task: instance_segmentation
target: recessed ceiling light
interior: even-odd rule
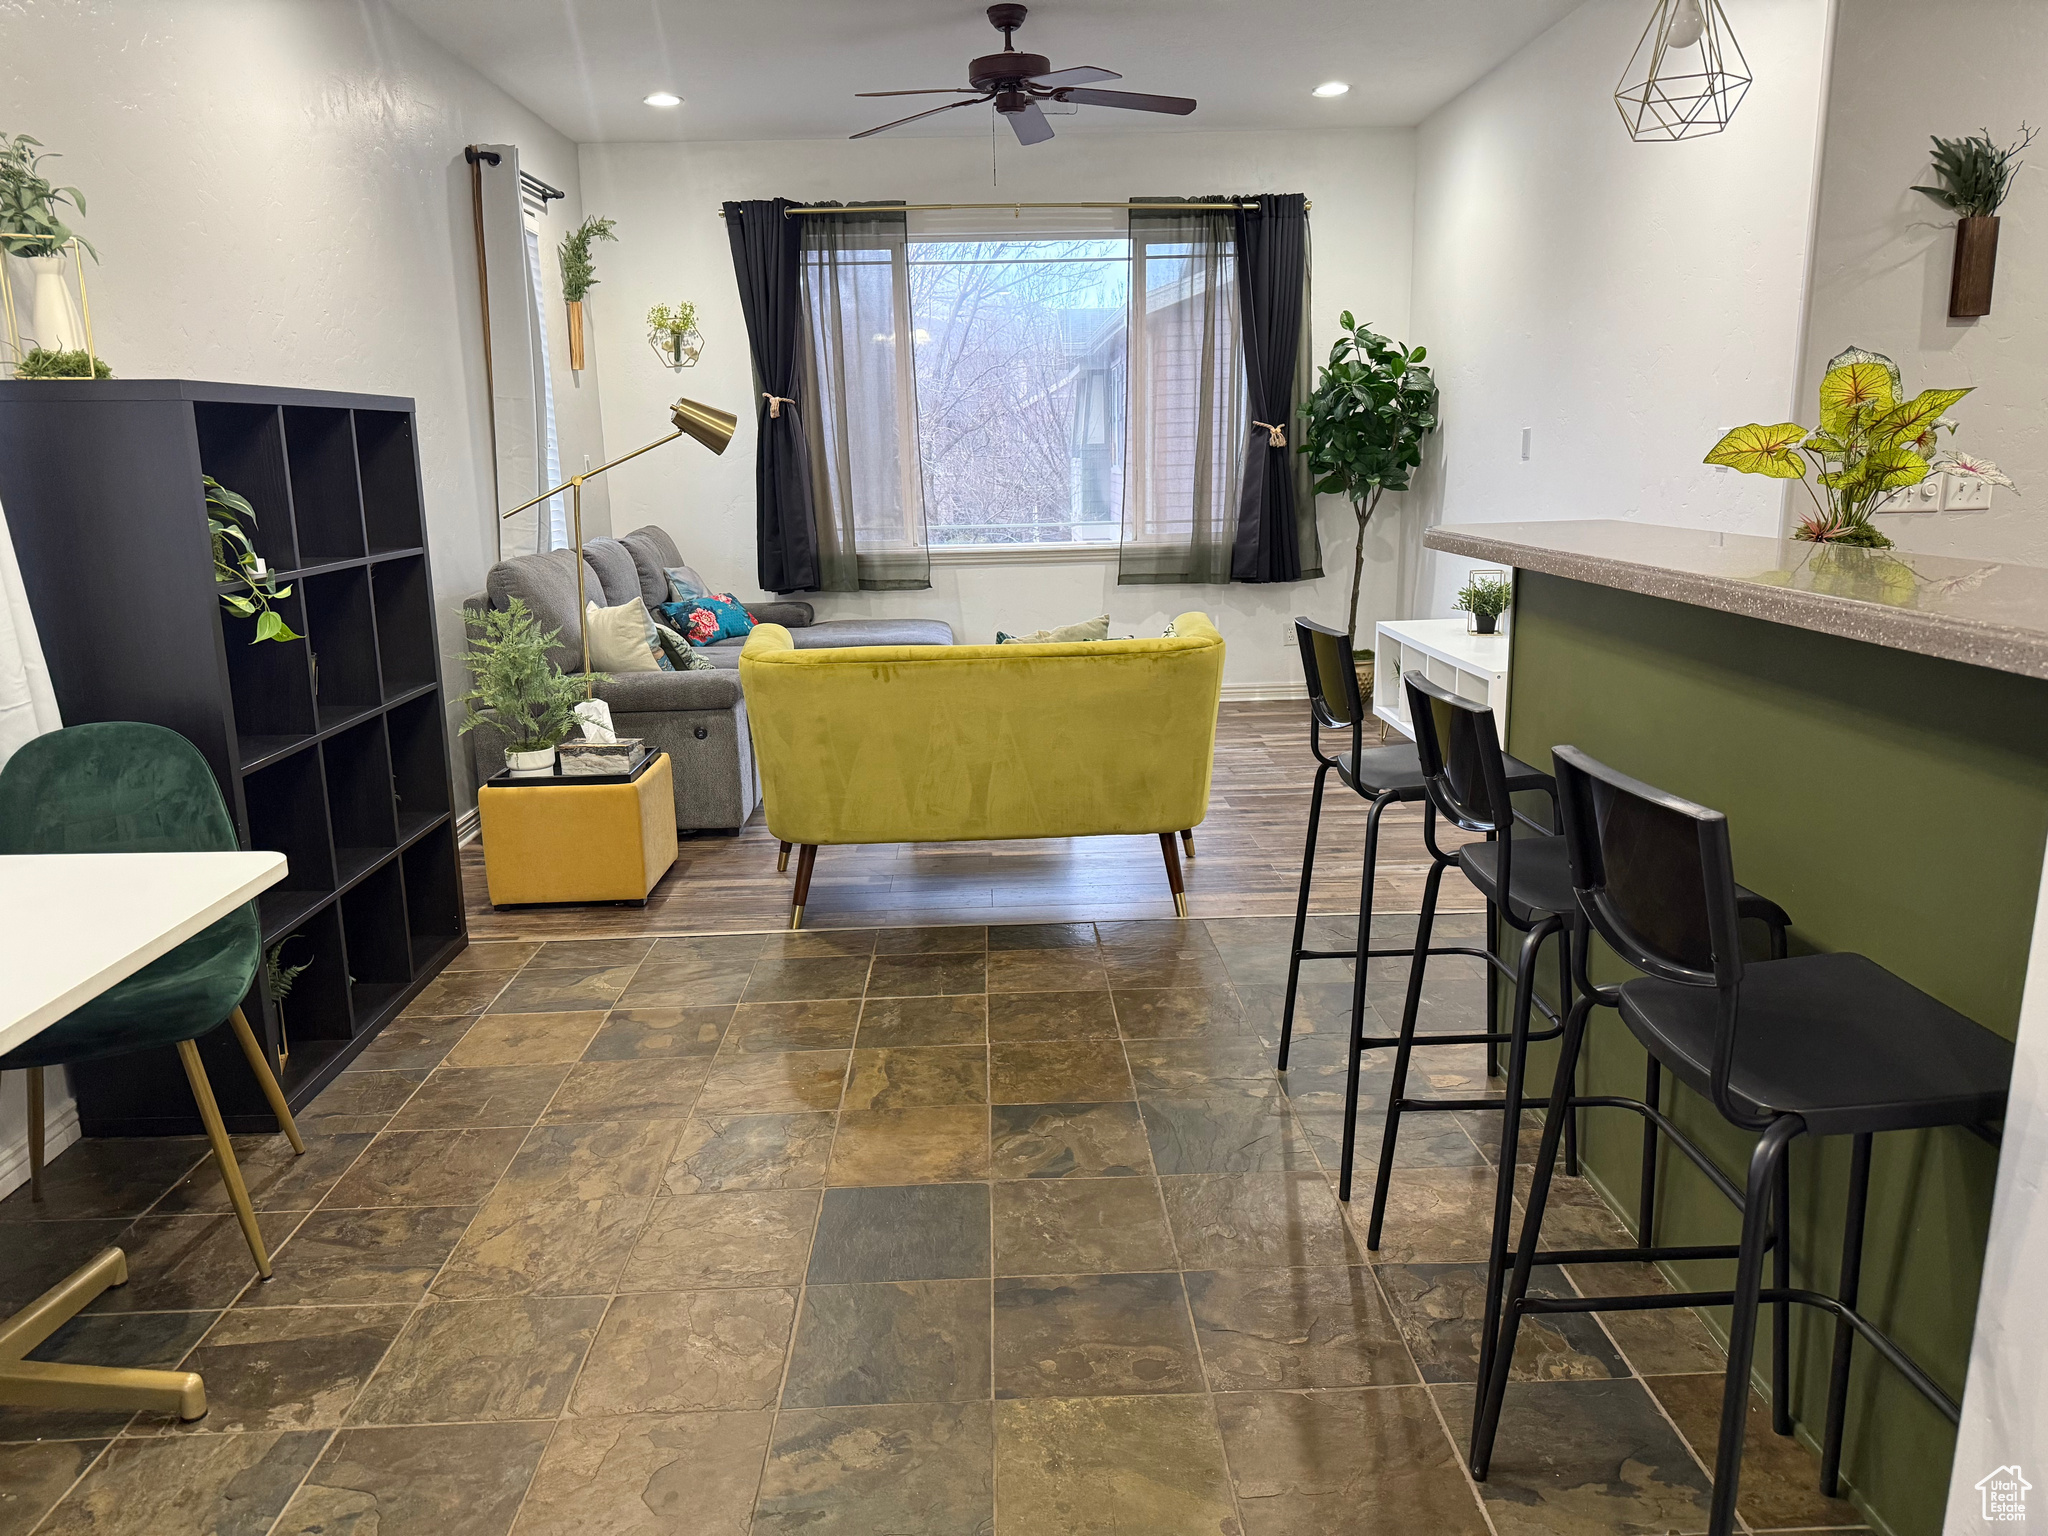
[[[674,93],[663,91],[656,91],[643,98],[645,104],[656,107],[667,108],[678,106],[682,104],[682,98]]]
[[[1312,93],[1315,97],[1326,98],[1338,97],[1348,93],[1350,87],[1348,83],[1340,81],[1329,81],[1315,87]]]

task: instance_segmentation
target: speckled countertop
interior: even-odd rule
[[[1497,564],[1753,617],[1888,647],[2048,679],[2048,568],[1837,546],[1613,520],[1443,525],[1428,531],[1424,542],[1430,548]]]

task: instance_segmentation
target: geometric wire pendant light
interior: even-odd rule
[[[1614,99],[1632,138],[1638,141],[1675,141],[1717,133],[1725,129],[1751,83],[1747,64],[1718,0],[1659,0],[1623,75]]]

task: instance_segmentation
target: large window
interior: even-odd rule
[[[1118,539],[1123,491],[1130,243],[1127,237],[975,238],[913,237],[908,246],[910,318],[913,332],[919,452],[923,467],[927,533],[931,546],[1112,543]]]

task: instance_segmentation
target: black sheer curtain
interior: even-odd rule
[[[1306,200],[1301,194],[1263,194],[1241,200],[1236,216],[1237,284],[1251,419],[1231,564],[1233,582],[1287,582],[1321,574],[1313,495],[1298,448],[1298,409],[1305,387],[1306,310],[1309,248]]]
[[[801,226],[787,214],[792,202],[779,198],[724,203],[724,211],[760,399],[757,412],[757,552],[759,585],[779,593],[818,590],[822,574],[809,448],[798,404],[804,324],[801,278]]]

